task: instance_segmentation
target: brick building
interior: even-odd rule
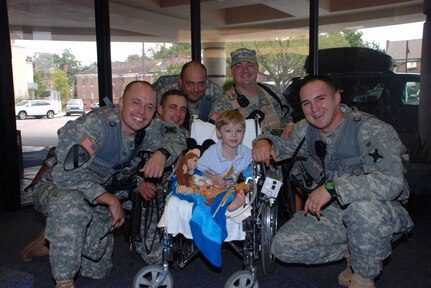
[[[422,39],[412,39],[414,40],[391,41],[387,41],[386,48],[386,53],[396,60],[397,66],[394,71],[396,72],[415,73],[420,73],[421,69],[421,57]],[[407,62],[407,67],[405,66]]]
[[[116,103],[121,96],[127,84],[135,80],[144,80],[153,83],[158,77],[160,71],[166,71],[169,65],[183,64],[190,60],[186,59],[178,59],[174,57],[167,60],[145,60],[145,63],[141,60],[122,62],[112,62],[112,80],[113,102]],[[99,102],[99,97],[98,80],[97,67],[93,67],[76,75],[77,79],[77,98],[84,99],[86,110],[90,110],[91,104],[94,103]]]

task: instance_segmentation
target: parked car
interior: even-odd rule
[[[56,112],[55,106],[49,101],[45,100],[25,100],[15,105],[15,109],[16,117],[21,120],[25,120],[28,116],[32,116],[37,118],[41,118],[46,116],[48,119],[52,119],[55,116]]]
[[[420,82],[420,73],[397,73],[393,72],[396,62],[391,56],[379,51],[367,48],[349,47],[345,48],[335,48],[318,50],[318,74],[330,76],[334,80],[341,95],[341,102],[351,107],[354,106],[360,110],[374,115],[393,126],[406,146],[409,152],[414,152],[418,145],[418,117]],[[299,101],[298,88],[303,78],[295,78],[283,93],[293,109],[293,117],[295,122],[303,118],[302,110]],[[305,63],[305,72],[310,73],[308,57]]]
[[[74,114],[79,114],[84,115],[85,113],[85,104],[83,100],[81,99],[71,99],[67,102],[66,109],[66,116],[68,116]]]

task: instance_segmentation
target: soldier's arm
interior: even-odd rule
[[[294,122],[292,121],[292,117],[291,115],[293,111],[292,108],[283,95],[278,95],[283,107],[281,110],[281,126],[286,128],[287,124]]]
[[[178,126],[167,123],[159,119],[154,119],[146,131],[146,135],[142,144],[141,150],[152,151],[153,153],[140,171],[143,172],[145,177],[155,177],[157,178],[162,176],[164,168],[172,165],[179,156],[186,148],[186,142],[184,134],[181,131]]]
[[[393,127],[381,121],[376,118],[372,118],[362,126],[359,137],[361,137],[361,159],[363,163],[363,173],[356,176],[345,176],[334,179],[339,195],[339,199],[342,204],[348,204],[355,201],[368,200],[373,200],[386,201],[395,200],[403,190],[405,184],[403,172],[404,168],[402,163],[401,156],[404,147]]]
[[[88,201],[95,203],[94,200],[103,193],[106,192],[102,186],[89,179],[87,171],[93,160],[94,156],[102,141],[102,135],[101,120],[92,113],[72,121],[67,122],[64,127],[58,129],[58,144],[56,149],[57,165],[53,168],[52,173],[54,183],[59,187],[67,189],[76,189],[80,190]]]

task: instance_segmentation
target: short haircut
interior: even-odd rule
[[[337,90],[336,84],[335,83],[330,77],[323,75],[308,75],[303,78],[299,87],[299,91],[307,84],[316,81],[321,81],[323,82],[332,89],[333,89],[335,93]]]
[[[195,66],[201,68],[205,73],[206,78],[207,76],[207,70],[205,66],[200,62],[193,60],[188,62],[183,65],[180,73],[180,77],[183,78],[185,71],[187,68]]]
[[[179,90],[175,89],[171,89],[162,94],[161,99],[159,104],[162,106],[164,105],[167,100],[168,97],[172,95],[183,97],[187,102],[187,98],[183,92]]]
[[[215,124],[216,125],[216,129],[218,130],[222,127],[229,124],[238,124],[245,128],[245,117],[237,110],[225,110],[227,111],[222,112],[218,117]]]
[[[146,86],[151,87],[152,91],[153,90],[155,94],[156,92],[154,88],[149,82],[142,80],[136,80],[127,84],[127,85],[124,90],[123,94],[123,98],[125,97],[128,92],[131,88],[132,87],[136,85]]]

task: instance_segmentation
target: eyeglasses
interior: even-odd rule
[[[198,82],[197,83],[192,81],[186,81],[185,83],[187,87],[187,88],[191,89],[196,87],[200,90],[206,89],[207,83],[206,81]]]

